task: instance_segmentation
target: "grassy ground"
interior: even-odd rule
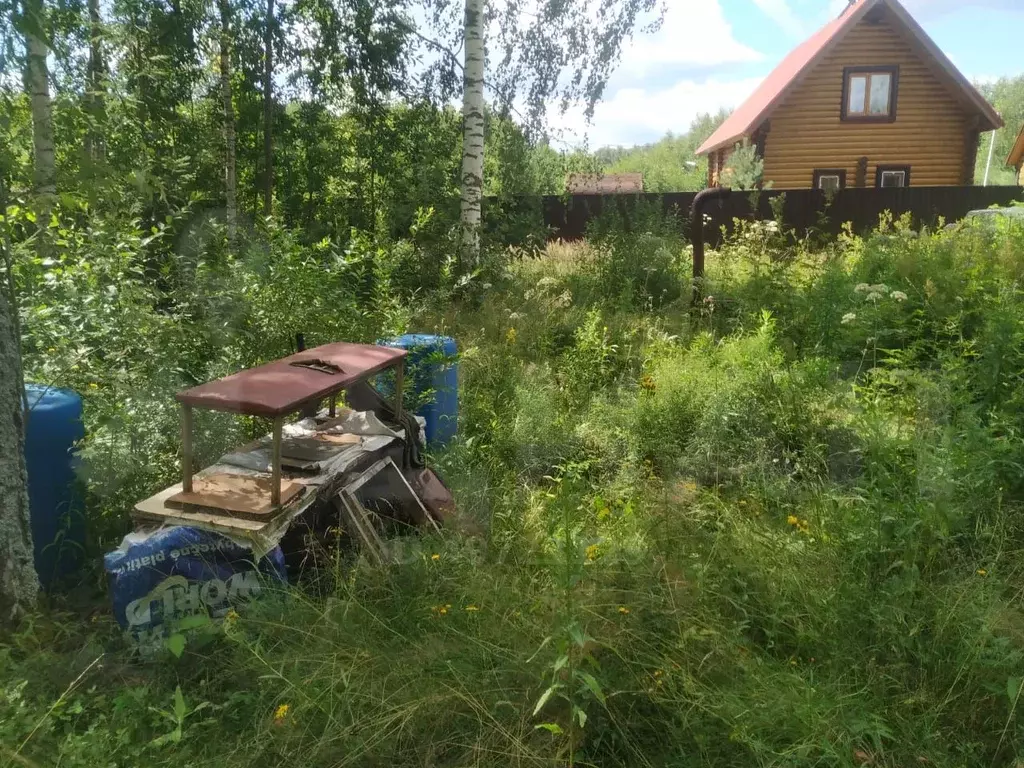
[[[76,613],[57,605],[0,643],[0,765],[542,766],[1013,766],[1024,760],[1021,508],[1024,497],[1024,300],[1024,232],[925,234],[889,227],[867,240],[848,238],[824,247],[792,246],[767,228],[754,226],[710,257],[703,301],[690,313],[687,249],[667,233],[598,233],[588,246],[552,246],[541,259],[517,261],[484,292],[478,310],[428,304],[412,326],[455,334],[462,350],[461,441],[434,461],[456,490],[460,523],[426,546],[421,560],[381,571],[354,565],[331,592],[273,595],[231,619],[213,643],[188,649],[182,659],[131,660],[103,608]]]

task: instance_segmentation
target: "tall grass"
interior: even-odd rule
[[[479,308],[432,308],[409,320],[416,329],[452,331],[462,348],[460,440],[433,460],[456,490],[460,517],[441,537],[423,539],[420,558],[380,570],[353,563],[327,595],[293,590],[262,601],[226,623],[222,638],[176,662],[128,662],[103,611],[94,622],[44,614],[0,647],[0,763],[83,765],[180,764],[334,766],[349,765],[1012,766],[1024,758],[1022,569],[1024,304],[1020,291],[1024,231],[915,233],[896,222],[866,239],[847,237],[823,249],[787,242],[770,230],[745,231],[708,256],[707,302],[690,311],[686,249],[666,232],[597,234],[588,244],[554,246],[546,256],[511,263],[486,292]],[[181,690],[184,717],[175,720],[174,691]],[[101,653],[102,665],[75,679]]]

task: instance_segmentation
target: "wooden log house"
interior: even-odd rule
[[[950,61],[897,0],[853,0],[840,15],[791,52],[743,104],[732,113],[697,152],[709,156],[708,185],[727,183],[729,158],[738,143],[749,141],[763,160],[763,181],[776,189],[971,185],[981,134],[1003,126],[1002,118]]]

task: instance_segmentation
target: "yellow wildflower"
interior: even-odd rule
[[[517,337],[517,332],[514,327],[510,327],[506,333],[505,339],[507,344],[512,345],[516,343]]]
[[[619,606],[618,608],[618,612],[623,615],[627,615],[630,613],[630,609],[628,607],[624,606]]]
[[[232,629],[239,618],[239,614],[232,607],[225,615],[224,620],[224,624],[226,629]]]
[[[92,382],[88,385],[90,389],[95,390],[99,388],[98,384],[94,382]]]
[[[287,718],[290,708],[288,704],[281,704],[276,708],[273,719],[274,720],[274,724],[279,726],[283,724]]]
[[[794,515],[789,515],[787,518],[787,523],[790,525],[795,526],[799,524],[799,519]]]
[[[599,545],[595,544],[590,544],[592,545],[587,546],[585,552],[586,559],[589,561],[594,561],[599,554]]]
[[[431,560],[436,562],[440,560],[440,556],[437,552],[431,555]]]
[[[647,392],[654,392],[656,388],[656,383],[653,377],[649,374],[646,374],[641,377],[640,384],[641,389]]]
[[[465,611],[468,612],[475,612],[479,611],[479,609],[476,605],[470,604],[465,607]]]
[[[983,568],[979,568],[978,570],[977,568],[977,574],[981,576],[986,576],[987,574],[987,570]]]

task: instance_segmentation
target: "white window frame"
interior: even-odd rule
[[[909,186],[910,169],[909,166],[897,166],[889,167],[882,165],[876,169],[876,188],[905,188]],[[898,183],[886,183],[887,178],[888,180],[898,179]]]
[[[818,177],[818,189],[826,191],[839,191],[841,188],[841,177],[837,174],[825,174]],[[826,186],[825,181],[834,180],[834,189],[831,185]]]

